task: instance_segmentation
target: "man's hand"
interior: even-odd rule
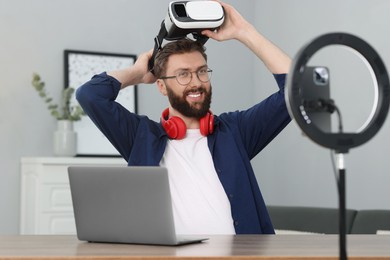
[[[156,80],[155,76],[148,70],[148,62],[152,55],[153,50],[140,54],[137,60],[133,66],[126,68],[108,72],[107,74],[117,79],[121,84],[121,89],[131,85],[136,85],[141,83],[150,84],[155,82]]]
[[[208,30],[203,30],[202,34],[212,39],[219,41],[223,41],[233,39],[240,40],[238,41],[243,41],[243,37],[246,33],[252,26],[251,24],[246,21],[236,9],[229,5],[218,0],[215,1],[219,2],[224,9],[225,17],[224,22],[220,28],[214,31]]]
[[[156,77],[148,70],[148,63],[152,56],[153,50],[150,50],[150,51],[140,54],[135,64],[134,63],[134,68],[137,72],[140,78],[139,79],[140,83],[150,84],[155,82],[156,81]]]

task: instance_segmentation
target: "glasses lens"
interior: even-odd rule
[[[188,85],[192,78],[192,76],[191,72],[187,71],[183,71],[179,72],[176,76],[176,78],[179,84],[184,85]]]
[[[210,81],[212,73],[212,70],[208,69],[202,69],[198,71],[197,70],[197,75],[199,80],[202,82],[206,83],[206,82]]]
[[[176,79],[180,85],[186,85],[190,83],[192,79],[192,73],[188,71],[181,71],[183,72],[179,72],[176,76]],[[196,74],[199,80],[204,83],[210,81],[212,73],[212,70],[210,69],[201,69],[197,71]]]

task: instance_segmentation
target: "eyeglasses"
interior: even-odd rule
[[[196,73],[198,79],[203,83],[209,82],[211,78],[212,74],[212,70],[206,67],[193,72],[186,70],[181,70],[177,72],[175,76],[169,76],[161,77],[161,79],[167,79],[176,78],[177,82],[181,85],[187,85],[191,82],[193,73]]]

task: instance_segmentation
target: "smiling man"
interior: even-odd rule
[[[168,96],[169,102],[171,106],[165,113],[169,113],[170,116],[179,116],[184,122],[186,127],[180,128],[179,138],[175,136],[175,139],[182,139],[185,134],[184,130],[188,129],[199,128],[200,119],[206,116],[209,112],[211,101],[211,86],[210,82],[212,70],[207,67],[207,58],[203,46],[188,39],[184,39],[167,45],[156,56],[154,69],[155,75],[158,79],[157,84],[162,94]]]
[[[202,45],[189,39],[184,39],[168,43],[156,56],[154,67],[155,75],[148,71],[148,62],[152,55],[152,51],[141,54],[134,66],[97,75],[77,90],[77,99],[85,111],[127,161],[129,166],[167,166],[172,195],[175,225],[177,234],[273,234],[274,230],[250,162],[290,121],[284,99],[284,82],[291,60],[282,51],[265,38],[230,5],[221,2],[225,12],[225,23],[216,31],[202,31],[205,36],[218,41],[235,39],[247,46],[257,57],[261,59],[275,77],[279,90],[261,102],[246,110],[213,115],[210,109],[212,90],[210,81],[212,71],[207,64],[207,56]],[[162,94],[168,97],[170,106],[163,111],[160,122],[156,122],[146,117],[130,112],[114,101],[120,89],[132,85],[155,82]]]

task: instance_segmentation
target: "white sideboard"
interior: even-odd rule
[[[103,158],[97,157],[93,158],[75,157],[23,157],[21,160],[21,199],[20,230],[20,234],[75,234],[76,231],[67,170],[68,166],[79,165],[83,166],[92,165],[127,165],[126,161],[121,158]]]

